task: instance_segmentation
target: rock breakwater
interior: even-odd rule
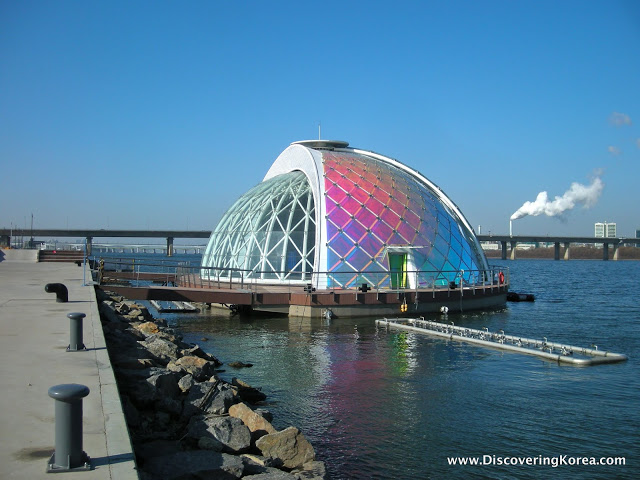
[[[144,306],[98,290],[101,320],[140,474],[141,480],[185,480],[211,478],[232,479],[328,479],[324,463],[316,460],[313,447],[296,427],[289,427],[279,432],[271,425],[271,413],[259,405],[267,396],[258,389],[234,377],[229,383],[218,376],[222,362],[196,345],[185,343],[179,332],[169,327],[163,319],[155,319]]]

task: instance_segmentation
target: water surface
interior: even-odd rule
[[[511,268],[512,290],[536,295],[535,303],[511,303],[502,311],[457,313],[428,317],[474,328],[504,329],[505,333],[583,346],[595,345],[599,348],[627,354],[631,359],[627,363],[589,367],[562,366],[536,358],[375,327],[375,318],[312,320],[299,318],[255,317],[250,319],[223,315],[172,316],[189,341],[197,343],[226,363],[237,360],[254,364],[253,368],[238,370],[230,368],[221,375],[230,380],[234,375],[262,389],[268,395],[267,406],[274,414],[274,426],[279,429],[293,424],[303,431],[334,479],[445,478],[637,478],[640,437],[640,349],[639,262],[518,260],[503,263]],[[626,457],[626,466],[450,466],[446,457],[485,456],[506,457]]]

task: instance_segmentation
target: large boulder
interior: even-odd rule
[[[328,480],[330,477],[327,471],[324,462],[320,461],[313,461],[304,464],[301,468],[294,469],[291,473],[295,476],[297,480]]]
[[[148,321],[134,326],[135,329],[141,332],[146,336],[157,334],[159,331],[158,325],[154,322]]]
[[[162,371],[164,372],[157,373],[151,376],[147,379],[147,382],[155,387],[158,397],[165,396],[172,398],[178,396],[181,392],[180,388],[178,387],[179,375],[173,372],[167,371]]]
[[[114,302],[110,300],[106,300],[99,304],[99,309],[102,319],[109,321],[107,322],[120,323],[124,321],[119,315]]]
[[[129,398],[136,408],[143,409],[152,408],[153,405],[157,398],[157,391],[155,387],[149,383],[144,381],[140,381],[134,378],[130,377],[120,385],[121,390],[126,392]]]
[[[223,364],[213,355],[204,351],[198,345],[194,345],[181,351],[183,356],[196,356],[200,358],[214,362],[218,367]]]
[[[181,372],[191,374],[196,381],[205,381],[214,375],[216,366],[214,362],[192,355],[184,356],[168,363],[167,368],[168,369],[175,372]]]
[[[256,445],[263,455],[281,464],[283,468],[292,469],[301,467],[306,463],[315,460],[315,452],[312,446],[300,431],[295,427],[289,427],[279,432],[265,435],[256,441]]]
[[[245,476],[258,474],[266,472],[267,470],[269,460],[263,457],[248,453],[245,453],[240,456],[244,464],[244,472]]]
[[[144,341],[138,342],[160,363],[166,365],[172,360],[178,359],[178,346],[173,342],[163,338],[161,338],[157,335],[152,335]]]
[[[299,480],[298,477],[290,473],[274,468],[269,468],[263,473],[245,476],[242,478],[253,480]]]
[[[267,398],[266,394],[265,394],[258,389],[253,387],[245,382],[233,376],[232,381],[232,385],[236,387],[239,395],[242,400],[252,404],[256,404],[263,401]]]
[[[127,302],[116,302],[114,305],[118,314],[123,315],[127,315],[131,309],[131,308]]]
[[[116,304],[118,310],[120,314],[128,317],[132,319],[139,319],[142,321],[154,318],[153,317],[146,307],[135,302],[131,301],[124,301],[119,304]]]
[[[249,429],[252,433],[252,438],[254,441],[264,435],[278,432],[266,419],[243,403],[238,403],[233,405],[229,409],[229,415],[240,419]]]
[[[186,437],[202,445],[202,440],[215,440],[214,445],[219,442],[221,450],[228,453],[237,454],[242,453],[250,448],[251,434],[248,428],[244,425],[240,419],[228,416],[224,416],[207,415],[205,416],[193,416],[189,422]]]
[[[243,472],[243,463],[240,457],[208,450],[178,452],[172,455],[161,456],[147,459],[142,470],[154,478],[161,478],[165,480],[189,480],[203,478],[213,478],[222,480],[242,478]]]
[[[182,376],[178,382],[178,386],[182,392],[188,392],[192,386],[196,384],[195,380],[193,379],[192,375],[188,374],[183,376]]]
[[[177,380],[174,373],[168,372],[164,369],[154,368],[149,369],[121,370],[118,374],[119,389],[129,396],[134,405],[138,408],[153,408],[153,404],[159,399],[166,398],[173,398],[166,395],[168,391],[172,396],[175,392],[177,387]],[[171,385],[175,382],[175,386]]]
[[[234,391],[227,384],[220,382],[204,382],[195,384],[190,387],[186,398],[183,403],[183,408],[182,415],[187,418],[204,413],[217,414],[223,414],[227,413],[230,406],[238,402],[238,398]]]

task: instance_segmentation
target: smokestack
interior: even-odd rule
[[[582,204],[587,208],[595,205],[602,191],[604,185],[599,176],[596,176],[589,187],[576,182],[572,183],[569,189],[564,193],[562,197],[556,196],[553,201],[549,201],[547,192],[543,191],[538,194],[536,200],[532,202],[526,201],[517,211],[512,214],[510,220],[516,220],[529,215],[537,216],[544,213],[545,215],[553,217],[560,216],[566,211],[573,209],[576,204]]]
[[[512,221],[510,218],[509,225],[509,235],[512,236],[513,236],[512,227]]]

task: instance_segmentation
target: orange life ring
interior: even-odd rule
[[[499,283],[502,284],[504,283],[504,275],[502,271],[500,271],[498,276],[499,278]]]

